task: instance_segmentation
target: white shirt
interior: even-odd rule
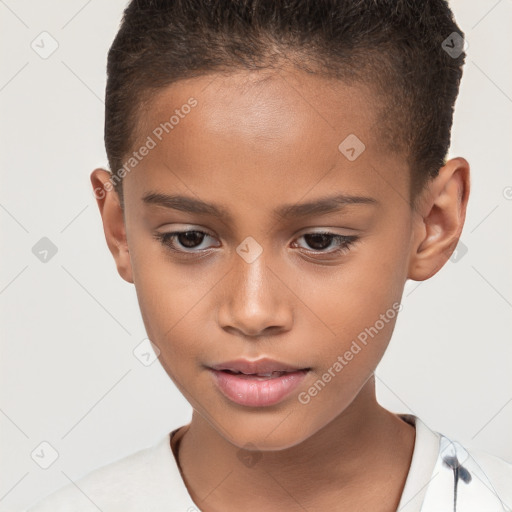
[[[412,460],[397,512],[512,512],[512,464],[494,456],[473,450],[468,451],[458,443],[430,429],[416,415],[400,414],[401,418],[415,426],[416,434]],[[25,512],[127,512],[197,512],[201,509],[193,502],[184,483],[169,441],[179,429],[175,429],[153,445],[92,471],[75,482],[68,484],[29,508]]]

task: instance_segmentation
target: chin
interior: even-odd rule
[[[251,420],[247,418],[241,419],[239,425],[231,416],[229,424],[229,432],[222,431],[218,432],[228,441],[242,450],[265,452],[284,450],[296,446],[309,438],[312,434],[299,428],[296,422],[289,422],[285,427],[286,419],[280,427],[280,420],[275,418],[264,421],[258,421],[254,415]],[[300,420],[302,427],[304,427],[304,422]]]

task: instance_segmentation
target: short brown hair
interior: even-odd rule
[[[132,0],[125,10],[120,28],[108,53],[105,123],[105,145],[111,171],[122,167],[123,160],[135,142],[139,109],[151,98],[151,94],[181,79],[213,73],[248,69],[277,68],[284,58],[299,69],[351,83],[364,82],[376,92],[381,106],[377,131],[389,151],[401,152],[406,156],[411,178],[410,198],[412,203],[419,192],[445,163],[450,142],[454,103],[458,94],[465,56],[462,46],[464,35],[455,22],[446,0]],[[123,206],[122,179],[114,183]]]

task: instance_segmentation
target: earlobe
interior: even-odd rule
[[[463,228],[464,224],[470,188],[469,164],[464,158],[459,157],[449,160],[440,170],[438,176],[432,180],[421,202],[421,206],[415,214],[413,221],[413,233],[408,278],[417,281],[425,280],[436,274],[445,264],[455,250]]]
[[[110,181],[111,173],[106,170],[100,168],[94,170],[90,176],[93,192],[99,208],[107,244],[114,258],[118,272],[123,279],[130,283],[134,283],[133,278],[131,261],[126,233],[126,229],[123,212],[120,204],[118,195]]]

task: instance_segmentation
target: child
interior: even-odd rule
[[[124,14],[123,23],[109,52],[106,100],[105,141],[111,172],[97,168],[91,176],[108,244],[122,278],[135,285],[145,328],[167,373],[193,407],[192,420],[151,446],[94,471],[31,507],[29,512],[142,511],[210,512],[253,511],[504,511],[512,506],[512,465],[491,455],[473,452],[427,427],[417,416],[391,413],[376,402],[374,372],[391,339],[406,279],[423,281],[437,273],[454,251],[464,224],[470,186],[468,161],[460,157],[447,160],[453,111],[464,64],[463,35],[444,0],[132,0]]]

